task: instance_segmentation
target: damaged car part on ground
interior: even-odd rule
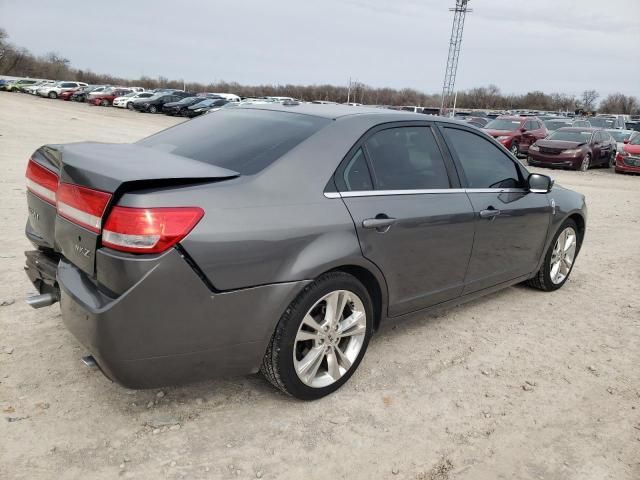
[[[585,197],[556,185],[545,175],[531,174],[494,140],[465,123],[425,115],[344,106],[295,104],[240,107],[220,111],[169,129],[130,145],[94,144],[47,145],[34,152],[27,171],[29,218],[25,232],[38,251],[28,253],[27,273],[40,293],[59,298],[64,323],[87,349],[107,376],[129,387],[148,387],[261,371],[276,387],[301,399],[316,399],[337,390],[354,373],[363,357],[370,338],[382,322],[464,302],[520,282],[548,291],[560,288],[567,281],[585,235]]]

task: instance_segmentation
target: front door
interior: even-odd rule
[[[462,174],[467,193],[475,211],[475,236],[472,254],[465,280],[464,295],[530,274],[536,268],[544,247],[550,222],[551,210],[549,195],[531,193],[525,188],[527,171],[481,134],[455,127],[443,125],[442,131]]]
[[[343,164],[336,174],[336,184],[355,224],[363,255],[376,264],[384,274],[388,288],[390,317],[414,311],[458,297],[462,292],[466,270],[470,258],[474,232],[474,214],[469,198],[459,187],[453,164],[443,156],[431,127],[420,125],[379,129],[369,135]]]

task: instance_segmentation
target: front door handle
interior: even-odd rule
[[[502,212],[498,209],[493,208],[495,207],[489,207],[488,209],[482,210],[480,212],[480,217],[486,219],[492,219],[500,215],[501,213]]]
[[[364,219],[362,223],[362,227],[366,229],[375,229],[382,233],[388,231],[391,226],[396,223],[397,219],[384,216],[379,216],[375,218]]]

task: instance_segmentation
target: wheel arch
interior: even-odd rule
[[[387,288],[385,280],[379,272],[373,273],[373,269],[367,268],[361,265],[351,264],[347,264],[335,267],[323,273],[336,272],[343,272],[353,276],[364,285],[371,297],[374,308],[374,323],[373,328],[375,332],[378,329],[386,311],[387,305]]]

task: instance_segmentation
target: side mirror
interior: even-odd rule
[[[626,144],[630,143],[629,142],[629,139],[624,139],[623,143]]]
[[[533,173],[528,176],[527,182],[528,188],[531,193],[549,193],[553,187],[554,181],[551,177],[541,174]]]

